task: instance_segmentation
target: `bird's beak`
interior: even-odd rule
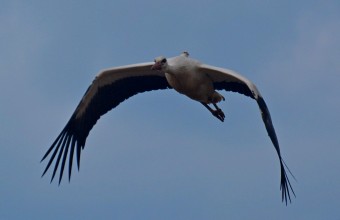
[[[151,68],[151,70],[161,70],[162,64],[161,66],[161,62],[155,62],[155,63]]]

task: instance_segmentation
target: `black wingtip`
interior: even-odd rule
[[[73,160],[74,150],[76,142],[76,140],[73,136],[72,139],[70,152],[69,161],[69,166],[68,179],[70,183],[72,170]]]
[[[77,148],[77,166],[79,172],[80,169],[80,159],[82,146],[78,143]]]
[[[291,192],[293,196],[296,197],[296,195],[291,184],[286,171],[285,168],[286,166],[289,172],[293,177],[295,179],[294,174],[293,176],[291,172],[289,169],[282,159],[281,157],[280,160],[281,178],[281,181],[280,188],[282,195],[282,202],[285,202],[286,206],[288,205],[288,200],[290,204],[292,202],[291,197]]]
[[[58,185],[60,185],[64,174],[64,171],[67,159],[69,160],[68,177],[69,183],[71,179],[73,155],[74,155],[75,147],[77,148],[77,160],[78,170],[79,172],[80,161],[81,147],[82,146],[78,145],[76,140],[72,135],[68,135],[66,131],[58,140],[52,147],[53,148],[53,152],[48,152],[53,154],[51,156],[49,159],[48,163],[45,168],[41,176],[42,177],[46,174],[49,169],[54,161],[55,161],[52,174],[50,181],[51,184],[56,176],[58,168],[59,170]],[[44,156],[43,160],[47,158],[45,157]]]

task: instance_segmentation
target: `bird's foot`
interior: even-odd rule
[[[221,121],[224,122],[225,116],[224,112],[222,110],[218,108],[218,109],[212,111],[212,114]]]

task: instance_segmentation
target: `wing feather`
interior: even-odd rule
[[[285,164],[282,158],[281,154],[278,140],[276,134],[272,121],[269,110],[263,98],[260,93],[256,87],[251,81],[237,73],[231,70],[216,67],[203,64],[200,66],[200,70],[206,74],[212,79],[215,89],[220,90],[224,90],[233,92],[237,92],[244,95],[256,100],[258,104],[261,113],[262,119],[265,125],[268,134],[275,148],[280,161],[281,181],[280,188],[282,192],[282,199],[287,205],[288,199],[291,203],[291,197],[290,190],[295,197],[295,194],[288,177],[285,168],[286,167],[290,174],[289,168]]]
[[[66,161],[69,155],[69,181],[71,176],[73,155],[76,148],[77,164],[79,170],[80,164],[80,160],[81,150],[84,148],[87,136],[100,117],[112,109],[116,107],[125,100],[139,93],[154,90],[170,88],[163,72],[151,70],[152,62],[130,65],[104,70],[97,76],[87,90],[70,119],[62,131],[42,158],[42,161],[46,159],[53,150],[53,152],[43,173],[44,176],[54,159],[55,163],[51,181],[52,182],[58,168],[60,168],[59,183],[61,182]],[[54,158],[59,151],[58,158]]]

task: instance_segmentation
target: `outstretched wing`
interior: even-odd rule
[[[200,71],[201,71],[208,75],[212,80],[214,84],[215,89],[219,90],[223,90],[235,92],[245,95],[252,98],[256,100],[260,109],[263,121],[265,125],[268,134],[277,152],[280,161],[281,175],[281,183],[280,188],[282,192],[282,200],[287,204],[288,199],[291,203],[290,190],[295,197],[295,194],[288,178],[285,168],[286,167],[290,173],[289,169],[284,162],[282,158],[278,141],[268,108],[263,98],[258,90],[254,84],[250,81],[244,77],[237,73],[231,70],[216,67],[203,64],[200,67]]]
[[[45,160],[50,154],[50,158],[43,174],[44,175],[49,168],[54,160],[55,162],[51,183],[54,178],[58,167],[60,168],[59,185],[62,178],[67,157],[69,162],[69,179],[70,181],[74,153],[76,148],[77,156],[77,164],[79,170],[81,149],[84,149],[86,139],[90,131],[100,117],[117,106],[122,102],[132,96],[147,91],[170,88],[163,72],[150,70],[153,63],[148,63],[144,63],[124,66],[105,70],[98,74],[88,89],[68,122],[62,131],[43,157],[41,161]]]

